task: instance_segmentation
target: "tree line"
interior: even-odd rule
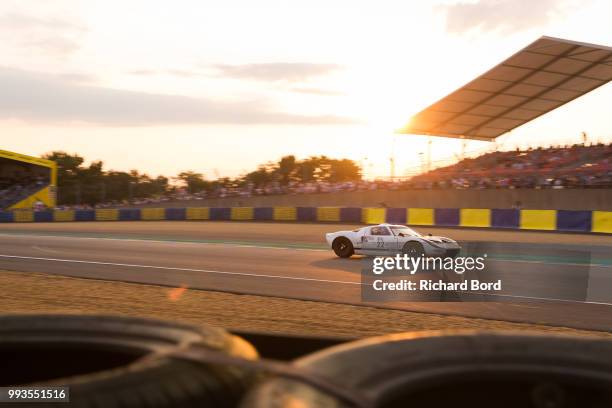
[[[58,170],[58,205],[86,204],[93,205],[100,203],[114,201],[130,201],[136,198],[154,198],[173,195],[180,189],[184,188],[191,194],[214,191],[220,188],[236,188],[247,187],[260,188],[275,182],[281,186],[286,186],[293,182],[305,183],[310,182],[340,182],[361,180],[361,169],[354,161],[347,159],[334,159],[323,156],[313,156],[299,161],[292,155],[282,157],[279,161],[262,164],[255,170],[235,178],[224,177],[213,180],[207,180],[202,173],[191,171],[184,171],[172,178],[162,176],[152,177],[135,169],[128,172],[103,169],[103,161],[93,161],[86,167],[84,158],[77,154],[71,154],[61,151],[54,151],[43,156],[43,158],[56,162]]]

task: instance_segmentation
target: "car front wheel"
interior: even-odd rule
[[[406,242],[403,247],[402,250],[402,254],[406,254],[410,257],[415,258],[420,257],[425,254],[424,250],[423,245],[418,242],[410,241],[412,242]]]

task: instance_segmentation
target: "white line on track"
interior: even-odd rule
[[[249,244],[229,241],[211,242],[191,241],[169,240],[142,239],[134,238],[121,238],[99,237],[83,237],[77,236],[55,235],[22,234],[0,233],[0,237],[22,237],[45,238],[59,238],[85,240],[98,240],[127,242],[152,243],[194,244],[201,245],[216,245],[238,247],[264,249],[290,250],[303,251],[328,252],[329,250],[325,249],[309,248],[260,245]]]
[[[199,269],[172,267],[149,265],[131,264],[96,261],[50,258],[23,256],[0,254],[0,258],[34,260],[69,263],[91,264],[96,265],[114,266],[138,268],[153,269],[170,270],[216,274],[243,276],[266,278],[281,279],[304,281],[311,281],[327,283],[334,283],[354,285],[362,285],[361,282],[342,281],[321,279],[301,277],[286,276],[259,274],[240,272],[223,271]]]
[[[199,245],[211,245],[261,249],[269,249],[299,251],[330,252],[331,250],[325,249],[290,247],[259,245],[231,242],[233,241],[222,242],[179,241],[171,240],[159,240],[149,239],[127,238],[93,237],[82,237],[76,236],[54,235],[22,234],[0,233],[0,237],[23,237],[46,238],[59,238],[85,240],[97,240],[127,242],[150,243],[194,244]],[[554,262],[534,260],[510,259],[496,259],[492,257],[487,260],[493,262],[520,263],[554,265],[577,266],[583,267],[585,266],[605,268],[612,268],[612,265],[606,264],[591,264],[560,262]]]
[[[256,277],[263,278],[282,279],[300,281],[310,281],[326,283],[334,283],[352,285],[366,285],[366,283],[310,278],[248,273],[188,268],[170,267],[148,265],[117,263],[67,259],[49,258],[0,254],[0,258],[32,260],[38,260],[54,262],[73,263],[98,265],[127,267],[149,269],[174,270],[178,271],[197,272],[213,274]],[[491,294],[476,292],[472,293],[477,294],[486,295],[494,297],[503,297],[523,299],[575,303],[595,304],[612,306],[612,303],[588,301],[582,301],[524,296],[499,294]]]

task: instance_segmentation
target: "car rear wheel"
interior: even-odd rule
[[[340,237],[333,240],[332,248],[337,256],[343,258],[348,258],[354,254],[354,249],[351,241],[344,237]]]

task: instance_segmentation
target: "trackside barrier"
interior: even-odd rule
[[[18,211],[14,211],[14,221],[17,222],[33,222],[34,220],[34,215],[33,211],[29,210],[22,210]]]
[[[440,226],[459,226],[459,209],[453,208],[435,208],[434,211],[434,219],[435,225]]]
[[[273,219],[279,221],[293,221],[297,220],[297,212],[296,207],[273,207]]]
[[[165,218],[165,209],[163,208],[145,208],[141,209],[141,219],[144,220],[164,220]]]
[[[386,208],[373,208],[362,208],[362,222],[366,224],[377,224],[385,222],[386,214]]]
[[[258,221],[268,221],[273,219],[273,208],[271,207],[256,207],[254,210],[254,219]]]
[[[48,210],[42,211],[20,210],[11,212],[7,211],[0,211],[0,223],[27,222],[112,221],[153,220],[204,220],[331,222],[376,224],[385,222],[418,226],[446,226],[476,228],[495,228],[573,232],[591,232],[612,234],[612,212],[608,211],[540,210],[452,208],[406,208],[310,207],[189,207],[187,208],[132,208],[85,210]]]
[[[211,207],[210,210],[210,220],[230,220],[231,215],[231,211],[229,207]]]
[[[119,210],[115,209],[99,209],[95,210],[95,217],[96,221],[115,221],[119,219]]]
[[[96,211],[94,210],[75,210],[74,216],[74,220],[77,221],[95,221],[96,219]]]
[[[491,226],[494,228],[502,228],[517,229],[519,228],[520,210],[514,209],[491,209]]]
[[[612,212],[598,211],[592,211],[592,232],[608,233],[612,233]]]
[[[14,213],[12,212],[6,212],[2,211],[4,212],[0,212],[0,223],[7,223],[14,222]]]
[[[556,217],[556,230],[561,231],[570,231],[587,232],[592,230],[592,215],[590,211],[576,211],[558,210]]]
[[[434,216],[434,210],[430,208],[407,208],[407,223],[410,225],[434,225],[435,221]]]
[[[407,213],[405,208],[388,208],[386,212],[386,222],[394,224],[406,224],[407,218]]]
[[[47,210],[43,211],[38,211],[33,214],[35,223],[36,222],[49,222],[54,221],[53,212],[54,211]]]
[[[53,221],[61,222],[65,222],[74,221],[75,219],[75,211],[73,210],[56,210],[54,211],[53,212]]]
[[[520,219],[520,229],[545,230],[555,230],[556,226],[556,210],[521,210]]]
[[[491,226],[491,209],[460,209],[460,226],[467,227],[481,227],[486,228]]]
[[[165,211],[165,219],[168,220],[183,220],[187,219],[186,210],[186,208],[166,208]]]
[[[297,207],[297,220],[299,221],[310,222],[317,221],[317,211],[318,209],[314,207]]]
[[[254,214],[253,207],[232,207],[231,210],[230,216],[231,220],[253,220],[254,216]]]
[[[316,210],[316,220],[322,222],[337,222],[341,221],[341,212],[339,207],[318,207]]]
[[[123,209],[119,209],[118,219],[121,221],[132,221],[141,220],[141,210],[136,208],[121,208]]]
[[[341,207],[340,210],[340,222],[360,223],[362,218],[362,208],[354,207]]]
[[[208,207],[193,207],[189,208],[189,206],[186,210],[186,219],[191,220],[206,220],[210,219],[210,211]]]

